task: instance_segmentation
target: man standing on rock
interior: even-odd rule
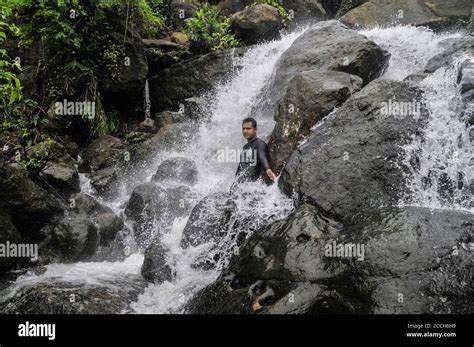
[[[257,123],[255,119],[248,117],[243,120],[242,125],[242,133],[244,137],[248,142],[244,145],[243,150],[240,156],[240,162],[236,172],[237,182],[239,183],[251,181],[258,181],[263,171],[272,181],[276,181],[276,176],[270,168],[268,157],[268,146],[264,141],[257,137]]]

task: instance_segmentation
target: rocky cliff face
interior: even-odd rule
[[[354,225],[342,224],[323,215],[313,205],[303,204],[287,218],[260,229],[242,247],[241,254],[232,259],[229,266],[212,285],[200,292],[188,305],[189,313],[274,313],[278,314],[339,313],[404,313],[408,314],[433,313],[472,312],[473,307],[468,298],[473,294],[470,279],[472,254],[466,245],[472,240],[472,219],[469,213],[447,212],[433,214],[431,210],[420,208],[386,208]]]
[[[448,163],[439,159],[422,180],[424,189],[439,180],[438,193],[452,203],[457,192],[467,200],[474,191],[474,180],[464,168],[472,168],[473,160],[459,155],[473,144],[473,41],[467,30],[440,43],[430,56],[408,55],[421,68],[394,81],[383,74],[403,59],[392,54],[392,41],[383,46],[358,29],[395,24],[426,26],[439,30],[466,27],[472,11],[467,1],[351,1],[351,8],[339,21],[332,18],[348,9],[343,1],[282,1],[282,7],[294,17],[287,28],[277,7],[238,0],[224,0],[217,5],[229,18],[231,30],[241,41],[241,47],[203,54],[193,54],[182,22],[195,14],[199,7],[191,2],[173,2],[171,29],[143,39],[139,26],[129,25],[120,13],[107,12],[106,24],[114,44],[120,44],[131,65],[120,66],[120,79],[102,74],[96,84],[108,115],[113,113],[118,125],[113,133],[89,136],[82,122],[52,113],[51,104],[43,105],[47,118],[35,140],[48,135],[55,140],[30,146],[22,153],[10,144],[16,139],[26,141],[20,132],[0,134],[0,243],[33,243],[39,246],[38,260],[0,257],[0,288],[8,287],[21,274],[40,279],[21,288],[0,305],[3,313],[126,313],[144,292],[174,284],[190,273],[202,275],[216,270],[221,272],[192,297],[180,312],[199,313],[474,313],[472,272],[474,244],[472,206],[414,206],[401,203],[402,198],[412,193],[408,186],[423,164],[425,147],[409,152],[410,143],[428,144],[434,140],[425,134],[433,115],[445,99],[455,106],[447,108],[465,136],[451,136],[448,130],[443,143],[464,161],[451,172]],[[226,130],[246,115],[255,115],[264,125],[273,124],[268,139],[271,166],[280,176],[277,185],[247,191],[231,188],[215,177],[220,170],[214,153],[232,139]],[[136,271],[106,285],[85,286],[71,281],[40,282],[52,262],[67,265],[108,262],[119,268],[132,251],[142,256]],[[260,45],[269,62],[281,47],[271,44],[302,23],[309,28],[285,47],[268,76],[249,68],[249,57],[257,57]],[[21,76],[30,97],[43,88],[45,82],[27,70]],[[30,51],[11,49],[34,64],[40,47],[34,44]],[[36,172],[27,171],[18,156],[43,162]],[[401,113],[392,109],[392,102],[416,105],[416,112]],[[440,92],[440,104],[432,103],[426,95],[451,86],[455,93]],[[66,291],[83,299],[83,305],[67,305]],[[230,84],[242,71],[255,76]],[[223,140],[203,155],[214,138]],[[237,89],[234,93],[216,94],[227,87]],[[279,193],[287,200],[270,200]],[[251,97],[245,94],[247,88],[256,91]],[[430,79],[441,81],[434,88]],[[218,120],[213,112],[223,113]],[[213,123],[222,126],[216,132]]]
[[[198,293],[186,306],[189,313],[294,313],[465,313],[474,310],[468,298],[472,293],[472,213],[410,206],[400,207],[399,202],[407,193],[406,188],[411,176],[421,165],[416,156],[407,161],[406,145],[417,139],[422,143],[431,112],[425,103],[423,90],[411,76],[408,82],[364,79],[360,71],[345,77],[335,73],[327,74],[325,65],[316,64],[311,71],[295,72],[293,67],[280,62],[274,81],[291,81],[287,84],[273,82],[268,94],[278,95],[278,89],[286,90],[275,113],[276,125],[270,142],[274,163],[283,169],[278,186],[295,200],[298,207],[289,217],[258,229],[241,247],[239,254],[232,257],[228,266],[215,282]],[[468,37],[453,45],[447,45],[440,54],[429,60],[421,74],[422,78],[448,66],[470,46]],[[304,45],[310,52],[305,53],[299,43],[322,26],[316,25],[294,43],[303,58],[297,69],[308,69],[315,53],[321,45]],[[389,100],[416,102],[420,109],[413,113],[387,112],[384,108]],[[320,59],[325,64],[336,64],[339,54],[332,52],[333,59]],[[456,116],[468,120],[464,115],[462,105]],[[365,67],[372,65],[370,59],[360,64]],[[320,106],[332,104],[331,110],[325,110]],[[461,72],[465,63],[454,68]],[[456,80],[460,87],[462,78]],[[461,123],[460,133],[465,132]]]

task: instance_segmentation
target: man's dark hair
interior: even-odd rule
[[[257,122],[254,118],[248,117],[246,118],[242,121],[242,124],[247,123],[252,123],[253,128],[257,129]]]

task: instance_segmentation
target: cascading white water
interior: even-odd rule
[[[149,182],[158,165],[167,158],[178,156],[192,159],[198,167],[199,179],[195,185],[189,187],[194,195],[193,205],[207,195],[218,192],[227,192],[234,181],[237,162],[230,160],[219,160],[219,151],[240,151],[245,142],[241,134],[241,120],[250,115],[258,120],[259,136],[265,139],[272,131],[274,124],[273,119],[266,119],[249,113],[261,90],[268,84],[277,61],[281,55],[305,29],[283,36],[280,40],[254,46],[235,63],[242,68],[226,82],[216,86],[211,92],[203,96],[204,103],[201,110],[207,118],[184,150],[174,149],[158,150],[154,159],[154,164],[137,170],[133,178],[124,179],[119,195],[112,200],[105,200],[95,194],[86,177],[81,174],[81,183],[82,191],[95,196],[101,202],[112,208],[118,215],[123,215],[124,207],[130,196],[131,189],[144,182]],[[230,237],[221,245],[224,256],[220,258],[216,268],[212,270],[202,270],[191,267],[198,257],[207,254],[213,245],[209,243],[183,250],[180,246],[182,232],[187,221],[187,217],[175,219],[171,226],[156,225],[153,237],[158,237],[165,248],[167,261],[174,273],[174,280],[157,285],[149,285],[132,308],[136,313],[171,313],[182,312],[184,304],[199,290],[214,280],[231,255],[234,248],[234,241]],[[113,278],[119,279],[121,266],[124,270],[124,275],[139,275],[144,252],[129,244],[136,252],[123,261],[96,263],[52,264],[47,266],[47,271],[41,275],[29,273],[18,278],[9,295],[18,291],[22,286],[45,281],[68,281],[94,285],[114,286]],[[280,192],[277,185],[266,186],[258,182],[240,186],[240,194],[235,201],[238,216],[254,218],[258,226],[286,216],[293,208],[292,201]],[[131,225],[126,222],[126,229],[130,233]],[[165,188],[170,186],[164,182],[159,185]]]
[[[460,100],[456,82],[458,64],[466,59],[474,59],[468,56],[455,58],[451,65],[439,69],[425,78],[418,86],[424,91],[423,100],[429,112],[428,124],[424,131],[424,136],[415,138],[413,142],[403,147],[406,154],[405,161],[407,167],[411,167],[410,160],[414,155],[419,159],[419,169],[412,169],[409,185],[409,193],[401,200],[400,205],[412,205],[433,208],[458,209],[474,211],[470,206],[469,195],[466,191],[469,180],[473,178],[469,163],[472,156],[472,146],[469,141],[469,133],[465,122],[460,113]],[[430,58],[443,51],[442,42],[461,37],[463,33],[451,33],[437,35],[427,28],[405,26],[382,29],[373,29],[360,32],[391,53],[390,66],[381,78],[400,81],[410,75],[421,71]]]
[[[117,290],[124,285],[122,280],[128,276],[139,276],[141,266],[143,262],[143,256],[139,254],[133,254],[123,261],[118,262],[81,262],[69,264],[54,263],[47,265],[45,272],[39,275],[29,272],[17,278],[15,284],[2,293],[2,299],[5,300],[15,295],[21,288],[38,283],[53,283],[58,282],[75,284],[85,286],[105,286],[113,290]]]
[[[400,81],[411,74],[419,72],[423,69],[430,58],[443,51],[443,49],[440,43],[445,40],[453,39],[461,37],[462,33],[454,33],[437,35],[429,29],[423,27],[403,26],[397,26],[386,29],[377,28],[358,31],[362,34],[366,36],[391,54],[388,68],[380,78],[383,79]]]
[[[197,164],[200,175],[199,183],[194,187],[199,198],[219,191],[227,192],[233,182],[237,163],[219,160],[218,152],[239,150],[245,145],[241,133],[241,122],[244,117],[251,116],[249,112],[259,93],[271,77],[275,64],[281,55],[304,30],[304,28],[279,40],[253,47],[241,59],[237,64],[243,68],[228,82],[220,85],[213,91],[205,96],[202,111],[210,115],[209,121],[202,124],[196,138],[181,155],[193,159]],[[185,303],[199,290],[215,279],[231,254],[227,251],[227,256],[220,260],[217,269],[207,271],[195,269],[191,266],[197,257],[209,251],[211,244],[207,244],[182,250],[180,246],[181,234],[187,219],[176,219],[171,230],[162,237],[161,241],[169,249],[168,262],[176,273],[175,279],[171,282],[148,286],[144,293],[132,307],[138,313],[173,313],[182,312]],[[243,185],[240,197],[235,201],[239,215],[270,221],[284,217],[292,210],[292,201],[283,195],[275,184],[269,187],[258,183]],[[259,136],[265,138],[270,134],[274,126],[273,119],[262,119],[257,115],[253,115],[259,122]],[[227,250],[233,250],[233,244],[224,242],[223,246]],[[253,204],[249,204],[249,199],[258,193],[259,197]]]
[[[158,149],[154,164],[140,169],[132,179],[125,182],[119,195],[110,201],[103,201],[117,213],[122,214],[132,188],[143,182],[149,182],[159,163],[170,157],[179,156],[194,160],[199,170],[199,182],[191,188],[195,197],[194,204],[207,195],[217,192],[227,192],[233,181],[237,163],[219,160],[218,151],[242,149],[244,142],[240,132],[242,118],[253,115],[259,122],[259,136],[265,138],[273,128],[273,119],[262,119],[249,113],[259,93],[270,79],[275,65],[281,55],[304,30],[284,36],[281,40],[252,47],[238,62],[242,69],[228,81],[218,86],[204,98],[205,102],[202,110],[209,120],[201,124],[197,133],[184,150],[173,149],[165,151]],[[457,147],[459,135],[465,140],[465,128],[450,106],[457,93],[453,79],[454,67],[437,71],[420,85],[425,91],[426,102],[431,112],[430,121],[425,133],[426,142],[421,143],[415,142],[405,149],[409,154],[413,151],[421,152],[420,160],[421,168],[413,174],[411,203],[423,206],[438,207],[439,199],[436,187],[427,187],[420,189],[423,179],[435,165],[445,164],[444,172],[451,176],[467,169],[467,153]],[[172,281],[148,286],[131,308],[136,313],[183,313],[184,304],[198,291],[216,278],[230,255],[232,241],[223,244],[228,256],[221,259],[216,270],[198,270],[191,266],[197,258],[209,251],[212,245],[205,244],[183,250],[180,246],[183,229],[187,221],[186,217],[176,219],[159,237],[166,250],[167,261],[175,274]],[[390,65],[382,78],[400,80],[422,69],[429,59],[443,50],[439,44],[443,39],[459,37],[459,34],[436,35],[424,28],[404,27],[366,30],[360,31],[392,54]],[[43,281],[67,281],[95,285],[113,286],[120,282],[120,276],[139,275],[143,257],[141,249],[123,261],[96,263],[52,264],[47,266],[47,271],[42,275],[29,274],[19,277],[12,289],[12,293],[25,285]],[[268,187],[257,183],[242,186],[243,194],[235,201],[240,215],[260,218],[261,223],[285,217],[292,210],[292,201],[280,193],[276,184]],[[85,177],[81,177],[81,184],[84,191],[90,194],[94,193]],[[249,204],[248,197],[256,195],[258,199]],[[450,204],[450,208],[460,208],[454,204]]]
[[[145,80],[144,95],[144,105],[145,117],[146,119],[150,119],[151,118],[151,114],[150,112],[151,108],[151,104],[149,88],[149,84],[148,79]]]
[[[461,102],[456,83],[459,64],[467,59],[474,61],[472,57],[458,57],[450,66],[441,68],[423,80],[421,86],[425,92],[424,97],[430,113],[429,123],[424,132],[424,137],[404,146],[405,151],[418,158],[419,162],[419,169],[412,172],[413,178],[410,184],[410,195],[403,201],[407,204],[437,208],[449,208],[474,211],[470,201],[471,197],[468,191],[468,184],[474,177],[470,161],[473,153],[465,120],[460,116]]]

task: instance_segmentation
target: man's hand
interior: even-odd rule
[[[277,177],[274,172],[270,169],[267,169],[266,172],[267,176],[273,181],[275,182],[277,178]]]

